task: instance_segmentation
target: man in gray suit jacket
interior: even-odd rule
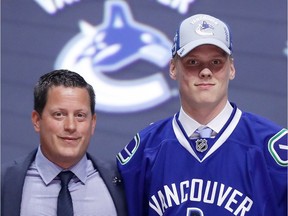
[[[20,159],[15,160],[12,164],[6,164],[2,166],[1,175],[1,216],[37,216],[41,215],[62,216],[68,216],[68,214],[61,212],[63,209],[71,215],[88,216],[112,216],[116,215],[123,216],[127,215],[126,210],[125,196],[122,183],[117,170],[115,162],[110,163],[101,161],[92,157],[87,151],[90,141],[91,136],[93,135],[96,123],[95,104],[95,94],[93,88],[77,73],[65,70],[55,70],[40,77],[40,78],[34,89],[34,109],[32,112],[32,120],[35,131],[39,133],[40,137],[40,143],[39,147],[28,155]],[[60,195],[64,189],[61,174],[70,175],[68,186],[68,192],[69,201],[64,201],[70,205],[64,208]]]

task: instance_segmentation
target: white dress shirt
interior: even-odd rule
[[[181,107],[179,115],[179,118],[178,118],[183,127],[183,128],[186,133],[188,137],[193,138],[194,134],[195,131],[200,127],[208,126],[209,127],[213,130],[212,135],[212,137],[219,133],[222,128],[228,120],[233,111],[233,108],[229,102],[227,100],[227,102],[223,110],[212,120],[206,125],[202,125],[192,118],[186,113],[185,112],[182,107]]]

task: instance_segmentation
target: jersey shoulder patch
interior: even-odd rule
[[[287,137],[288,131],[287,129],[283,129],[280,131],[271,138],[270,139],[268,143],[268,149],[271,155],[278,165],[287,167],[288,165],[288,150]]]
[[[130,143],[126,145],[122,151],[118,153],[116,157],[117,157],[118,161],[123,165],[124,165],[129,162],[129,161],[133,156],[136,152],[140,144],[140,137],[138,132],[134,137],[134,138]]]

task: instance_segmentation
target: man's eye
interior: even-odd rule
[[[53,116],[56,118],[60,118],[64,116],[64,114],[60,112],[57,112],[53,113]]]
[[[198,63],[198,61],[194,59],[190,59],[189,61],[188,59],[188,64],[193,65],[197,65]]]
[[[221,61],[219,60],[213,60],[212,63],[212,65],[217,65],[221,64]]]
[[[80,120],[84,120],[85,119],[87,115],[84,113],[78,113],[76,116],[76,118]]]

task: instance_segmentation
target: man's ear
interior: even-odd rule
[[[170,62],[169,71],[169,75],[171,79],[176,80],[176,71],[175,60],[171,59]]]
[[[94,115],[92,117],[92,122],[91,135],[93,135],[96,127],[97,117],[96,113],[94,113]]]
[[[236,74],[236,70],[233,63],[232,65],[231,63],[230,70],[230,80],[233,80],[234,79]]]
[[[40,118],[41,118],[39,113],[37,111],[33,110],[32,113],[31,118],[33,126],[35,131],[38,132],[40,131]]]
[[[231,61],[230,64],[230,72],[229,79],[232,80],[234,79],[236,74],[236,70],[234,65],[234,61],[232,57],[230,60]]]

